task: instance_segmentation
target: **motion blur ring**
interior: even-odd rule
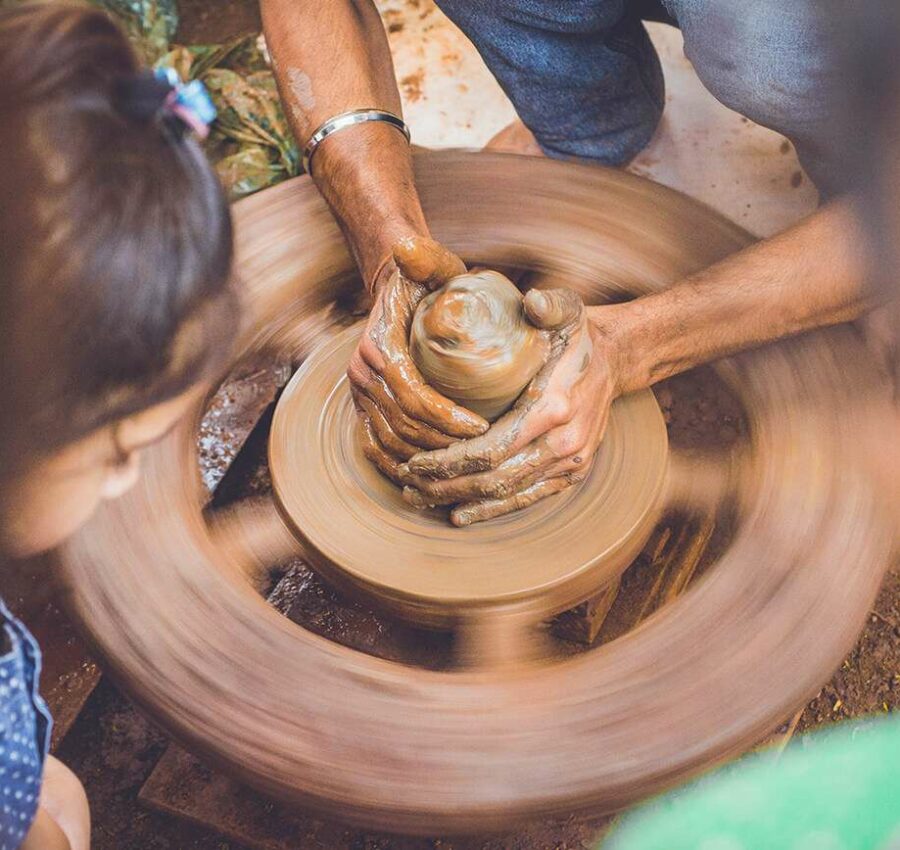
[[[370,826],[415,833],[482,832],[539,816],[615,810],[752,745],[817,692],[852,647],[888,563],[890,538],[880,527],[870,486],[854,461],[856,427],[871,376],[858,340],[840,327],[750,352],[719,363],[716,369],[740,397],[750,422],[750,457],[731,495],[739,506],[739,530],[722,558],[694,587],[621,639],[565,661],[433,672],[389,662],[337,645],[301,629],[267,605],[203,520],[196,464],[196,417],[148,454],[144,480],[122,501],[105,506],[59,557],[72,605],[109,669],[154,718],[193,751],[270,794]],[[417,180],[433,235],[466,260],[489,266],[526,266],[565,279],[591,303],[655,291],[749,244],[749,235],[711,210],[675,192],[623,172],[500,155],[432,153],[416,157]],[[242,201],[236,207],[238,268],[247,310],[239,345],[241,355],[288,352],[298,363],[349,321],[335,297],[358,285],[339,230],[308,178],[298,178]]]

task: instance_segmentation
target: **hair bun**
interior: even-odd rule
[[[150,71],[143,71],[134,75],[119,79],[115,84],[114,95],[116,108],[124,115],[135,120],[149,122],[158,116],[168,98],[174,89],[170,83],[156,76]]]

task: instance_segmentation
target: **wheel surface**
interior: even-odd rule
[[[72,606],[110,669],[155,719],[197,753],[271,794],[382,829],[413,832],[483,831],[538,816],[613,810],[673,783],[755,742],[818,690],[854,643],[886,567],[891,540],[881,527],[868,483],[854,461],[854,439],[872,381],[856,337],[840,327],[734,357],[716,366],[746,407],[751,433],[746,455],[725,480],[699,490],[734,502],[740,526],[728,550],[702,580],[635,630],[599,649],[561,661],[509,655],[520,663],[438,672],[403,666],[339,646],[299,628],[268,606],[247,580],[240,519],[212,528],[204,521],[195,447],[197,416],[148,453],[143,480],[131,494],[103,509],[59,555]],[[592,304],[656,290],[747,245],[750,237],[716,213],[674,192],[621,172],[513,157],[444,153],[417,157],[417,179],[433,234],[469,262],[531,269],[577,287]],[[238,356],[271,351],[301,361],[352,323],[353,270],[338,229],[309,180],[301,177],[237,204],[238,274],[247,307]],[[247,545],[270,560],[304,547],[284,530],[276,511],[263,509],[261,531]],[[474,641],[487,644],[535,625],[497,611],[471,627]],[[690,464],[672,457],[665,496],[689,500],[699,492]]]

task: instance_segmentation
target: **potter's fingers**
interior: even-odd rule
[[[489,428],[485,419],[448,399],[427,384],[409,353],[409,329],[416,303],[422,293],[417,294],[411,291],[410,285],[394,280],[383,291],[354,359],[363,361],[371,373],[380,375],[387,384],[396,403],[406,416],[451,437],[462,439],[480,435]]]
[[[386,477],[398,484],[401,484],[401,477],[398,471],[398,462],[387,452],[379,441],[375,433],[370,420],[366,417],[362,419],[362,446],[365,457]]]
[[[594,465],[595,456],[584,450],[577,454],[563,459],[548,467],[543,477],[547,480],[562,478],[567,478],[570,484],[579,483],[587,479]]]
[[[451,511],[450,521],[456,526],[465,526],[523,509],[549,496],[559,493],[581,480],[582,476],[576,472],[564,476],[540,481],[507,498],[499,499],[491,499],[460,505]]]
[[[398,403],[384,379],[376,373],[372,373],[369,381],[364,385],[358,387],[379,409],[393,431],[405,442],[426,449],[439,449],[447,447],[452,444],[453,438],[426,423],[406,414]]]
[[[573,473],[586,476],[592,465],[595,449],[587,445],[562,458],[553,445],[570,446],[574,437],[577,442],[578,434],[566,433],[571,429],[560,429],[547,437],[541,438],[501,464],[495,470],[443,480],[405,474],[408,467],[400,466],[399,471],[404,483],[403,497],[409,504],[420,508],[450,505],[486,499],[502,499],[510,497],[539,480],[555,478]]]
[[[448,399],[426,383],[407,351],[387,360],[382,374],[399,407],[409,418],[422,423],[443,434],[460,439],[475,437],[485,433],[489,427],[487,420]]]
[[[478,436],[488,430],[489,424],[484,418],[446,398],[426,383],[409,352],[407,334],[381,329],[361,343],[348,371],[353,381],[354,366],[358,374],[379,375],[390,390],[393,401],[408,418],[447,436],[462,439]],[[449,444],[449,439],[441,445]]]
[[[404,478],[404,500],[417,507],[426,507],[464,503],[482,499],[502,499],[513,495],[540,478],[551,477],[548,470],[558,466],[559,458],[549,447],[545,439],[540,439],[498,466],[495,470],[447,479],[436,479],[412,475]]]
[[[347,373],[351,386],[358,394],[368,397],[380,411],[394,433],[404,441],[420,448],[429,449],[436,449],[448,446],[452,441],[451,437],[414,418],[407,416],[400,407],[383,378],[360,357],[354,356],[351,360]]]
[[[406,473],[440,479],[449,479],[454,477],[492,470],[521,446],[516,444],[527,445],[528,439],[519,439],[518,433],[512,419],[505,422],[503,417],[483,436],[457,442],[445,448],[433,451],[422,452],[412,457],[406,464]],[[521,424],[521,419],[516,417],[515,424]]]
[[[573,412],[567,399],[542,394],[536,378],[511,410],[499,419],[482,436],[454,443],[445,449],[417,454],[408,461],[408,471],[412,474],[444,479],[495,469],[503,462],[552,429],[569,421]]]
[[[571,483],[585,478],[593,465],[595,449],[585,445],[564,456],[560,453],[580,443],[579,434],[570,428],[556,430],[536,441],[524,451],[520,452],[506,461],[495,472],[483,474],[496,480],[486,486],[483,496],[498,499],[510,497],[541,480],[569,477]],[[502,477],[497,477],[502,471]]]
[[[406,461],[419,451],[418,447],[405,441],[394,432],[386,418],[372,400],[357,390],[351,390],[356,409],[360,416],[368,421],[371,428],[384,448],[394,457],[401,461]]]
[[[393,246],[394,260],[404,277],[415,282],[420,283],[432,290],[442,285],[451,278],[466,272],[466,268],[462,260],[439,243],[427,237],[413,236],[401,240]]]
[[[525,296],[524,307],[527,318],[537,327],[547,330],[562,330],[579,326],[585,314],[583,301],[577,293],[570,289],[559,288],[546,290],[530,290]]]

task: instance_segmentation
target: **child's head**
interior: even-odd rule
[[[39,5],[0,13],[0,381],[5,399],[0,405],[0,535],[11,550],[25,552],[54,545],[86,519],[101,498],[119,493],[135,478],[137,449],[159,437],[185,409],[188,391],[200,378],[222,367],[236,326],[236,303],[228,282],[233,249],[230,214],[218,181],[197,143],[163,103],[168,90],[141,70],[121,31],[103,13],[66,5]]]

